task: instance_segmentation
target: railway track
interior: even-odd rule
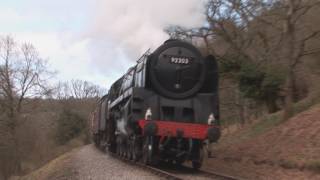
[[[239,178],[232,176],[223,174],[210,171],[211,172],[203,170],[198,170],[202,175],[203,173],[205,177],[206,176],[210,178],[220,179],[227,180],[240,180],[243,178]]]
[[[160,168],[159,169],[169,172],[178,176],[182,178],[180,179],[206,179],[225,180],[241,180],[244,178],[240,178],[224,174],[216,172],[213,172],[211,169],[210,171],[202,169],[196,170],[191,167],[187,165],[177,166],[173,164],[169,166],[167,165],[166,164],[166,169]]]
[[[241,178],[239,178],[223,174],[210,171],[202,170],[195,170],[189,167],[183,166],[178,170],[177,169],[173,170],[163,169],[165,168],[149,166],[139,162],[134,162],[130,160],[122,158],[116,155],[115,153],[108,152],[106,153],[112,156],[112,157],[116,159],[132,165],[146,170],[162,178],[168,179],[171,180],[177,180],[194,179],[191,177],[187,177],[191,175],[199,179],[203,178],[205,179],[226,180],[241,180]],[[188,173],[189,174],[184,174],[184,173]]]
[[[166,179],[175,180],[183,180],[183,178],[181,178],[169,172],[156,168],[151,166],[145,165],[142,163],[138,162],[134,162],[130,160],[122,158],[116,155],[115,153],[108,152],[106,153],[110,155],[114,158],[127,163],[138,167],[146,170],[158,176]]]

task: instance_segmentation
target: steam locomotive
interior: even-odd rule
[[[216,59],[211,55],[203,57],[197,48],[186,42],[171,39],[166,41],[152,53],[147,52],[138,60],[136,65],[128,70],[126,74],[116,81],[111,87],[107,95],[101,98],[92,116],[92,131],[95,144],[124,158],[131,159],[135,161],[139,160],[146,164],[154,165],[160,161],[167,161],[180,164],[186,161],[192,161],[193,168],[197,169],[201,167],[204,155],[205,142],[215,142],[220,138],[219,119],[218,82],[218,69]]]

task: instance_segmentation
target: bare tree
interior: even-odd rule
[[[71,92],[72,96],[73,96],[78,99],[94,98],[99,97],[101,96],[103,92],[102,88],[87,81],[79,80],[72,80],[71,83]]]
[[[170,35],[173,37],[194,39],[195,38],[202,39],[208,52],[217,55],[221,61],[230,53],[235,53],[239,59],[244,59],[247,61],[253,62],[259,66],[266,65],[281,66],[285,72],[286,76],[286,81],[283,90],[285,96],[284,107],[284,120],[292,116],[293,102],[293,96],[295,71],[302,60],[304,56],[319,52],[319,49],[311,49],[306,48],[309,41],[320,36],[320,30],[307,26],[303,22],[303,18],[313,9],[319,6],[320,2],[316,0],[287,0],[283,1],[277,0],[254,0],[250,1],[244,0],[210,0],[207,4],[206,17],[207,15],[207,23],[204,27],[196,29],[186,29],[179,27],[172,29],[168,29]],[[223,53],[217,53],[217,47],[225,46]]]
[[[15,148],[13,149],[15,165],[14,171],[20,171],[20,166],[19,147],[16,130],[19,122],[19,117],[27,98],[41,97],[49,92],[48,90],[47,81],[52,75],[49,71],[45,60],[40,58],[35,48],[30,44],[18,44],[11,36],[0,37],[0,104],[4,112],[8,118],[6,122],[0,122],[8,126]]]
[[[69,82],[59,82],[56,87],[56,97],[59,99],[67,99],[71,97],[75,98],[76,99],[80,99],[97,98],[102,96],[105,91],[103,88],[90,82],[82,80],[72,80]]]
[[[7,36],[1,38],[0,43],[0,49],[1,57],[0,66],[0,78],[1,84],[0,91],[3,96],[2,102],[5,102],[4,106],[8,109],[9,117],[13,117],[15,114],[20,112],[24,101],[27,98],[39,97],[45,95],[47,95],[50,89],[48,89],[47,80],[52,77],[52,72],[48,71],[47,65],[46,61],[40,58],[36,50],[32,45],[27,43],[20,45],[15,42],[11,37]]]
[[[287,63],[288,67],[287,70],[285,90],[286,93],[285,100],[284,117],[285,119],[292,116],[293,112],[293,91],[295,78],[295,70],[300,63],[304,56],[312,54],[310,51],[307,51],[306,46],[307,42],[313,38],[317,37],[320,33],[319,29],[317,30],[309,29],[309,32],[301,36],[301,33],[298,35],[299,32],[301,32],[300,19],[306,14],[313,8],[320,5],[320,1],[306,0],[288,0],[283,2],[282,6],[285,10],[283,25],[282,33],[284,38],[283,43],[283,58]]]
[[[62,81],[58,82],[54,90],[54,97],[59,100],[66,99],[70,97],[70,90],[69,86],[67,82],[60,82]]]

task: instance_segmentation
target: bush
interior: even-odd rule
[[[239,82],[240,90],[246,98],[250,98],[258,102],[263,102],[267,107],[269,112],[272,113],[278,111],[279,107],[277,105],[277,100],[281,98],[281,89],[285,81],[284,75],[280,68],[273,67],[273,68],[260,67],[252,63],[244,63],[239,73]]]
[[[57,137],[57,142],[62,145],[66,143],[70,140],[78,136],[83,132],[86,132],[87,128],[86,124],[86,120],[77,113],[70,110],[63,110],[60,115],[58,119],[57,130],[56,139]]]
[[[251,63],[247,63],[242,66],[240,71],[239,74],[239,82],[240,90],[244,95],[245,97],[250,98],[257,100],[261,100],[262,96],[263,96],[262,93],[261,89],[262,83],[265,77],[265,74],[255,65]]]

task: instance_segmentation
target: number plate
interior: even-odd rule
[[[170,56],[170,63],[177,64],[190,64],[191,60],[191,58],[185,57],[176,57],[172,56],[171,58]]]

